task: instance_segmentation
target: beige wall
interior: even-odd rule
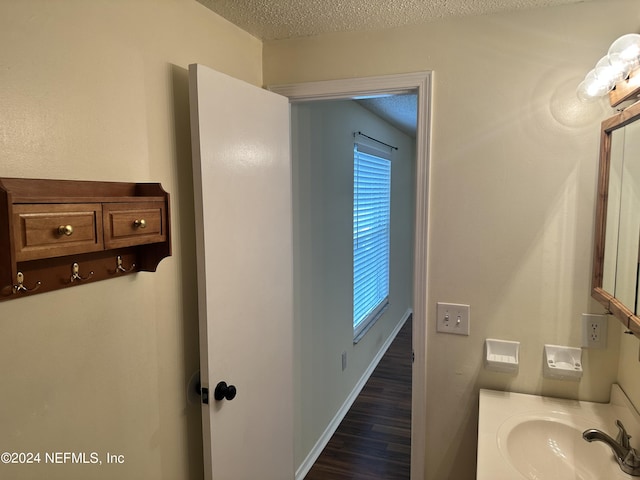
[[[172,198],[173,256],[162,261],[156,273],[145,273],[0,303],[0,375],[3,393],[0,402],[0,451],[90,451],[124,454],[125,464],[116,466],[41,465],[15,466],[0,465],[0,478],[97,479],[196,479],[202,477],[202,444],[199,406],[186,404],[186,383],[198,366],[198,344],[187,64],[198,62],[260,86],[262,43],[191,0],[150,0],[122,1],[100,0],[0,0],[0,176],[161,182]]]
[[[603,105],[580,104],[575,97],[575,87],[618,35],[639,30],[640,16],[636,1],[579,3],[568,6],[460,19],[375,33],[336,34],[264,43],[264,84],[272,84],[434,70],[429,247],[427,353],[427,479],[470,480],[474,478],[478,388],[493,388],[606,402],[611,383],[617,379],[620,325],[612,320],[607,351],[585,351],[583,358],[585,373],[580,383],[542,379],[543,344],[580,345],[580,313],[603,311],[590,297],[591,254],[600,121],[613,112]],[[521,364],[518,376],[485,372],[482,367],[483,342],[487,336],[521,341]],[[471,304],[471,336],[465,337],[435,334],[435,303],[439,301]],[[624,388],[633,391],[636,401],[640,400],[637,366],[631,373],[619,376]],[[622,360],[637,363],[637,340],[625,338],[623,344],[634,342],[633,347],[625,348]]]

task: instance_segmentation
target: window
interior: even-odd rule
[[[353,219],[353,316],[354,340],[358,340],[381,314],[388,304],[389,286],[389,253],[391,170],[391,158],[383,158],[384,153],[356,142],[354,149],[354,186]]]

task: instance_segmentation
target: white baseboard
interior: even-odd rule
[[[380,349],[353,389],[316,443],[300,466],[296,469],[295,480],[303,480],[324,449],[346,415],[380,361],[404,324],[412,314],[412,309],[408,309]]]

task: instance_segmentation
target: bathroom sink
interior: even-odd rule
[[[620,470],[608,447],[601,443],[587,443],[582,436],[582,432],[589,428],[602,427],[582,418],[558,412],[543,412],[512,416],[500,426],[497,435],[498,448],[506,460],[525,478],[533,480],[556,480],[560,479],[595,480],[615,478]]]
[[[609,403],[601,403],[481,389],[479,407],[477,460],[477,480],[632,480],[640,478],[625,474],[620,468],[610,448],[602,442],[587,442],[582,435],[585,430],[596,428],[615,437],[617,433],[616,420],[621,420],[631,437],[631,447],[640,448],[640,416],[618,385],[612,385]]]

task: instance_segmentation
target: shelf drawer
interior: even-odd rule
[[[164,201],[156,201],[152,202],[116,203],[103,205],[105,248],[115,248],[161,242],[166,240],[166,209]]]
[[[14,218],[13,227],[14,246],[16,254],[16,261],[22,261],[61,256],[103,250],[102,222],[102,208],[100,204],[20,204],[14,206],[13,213]]]

